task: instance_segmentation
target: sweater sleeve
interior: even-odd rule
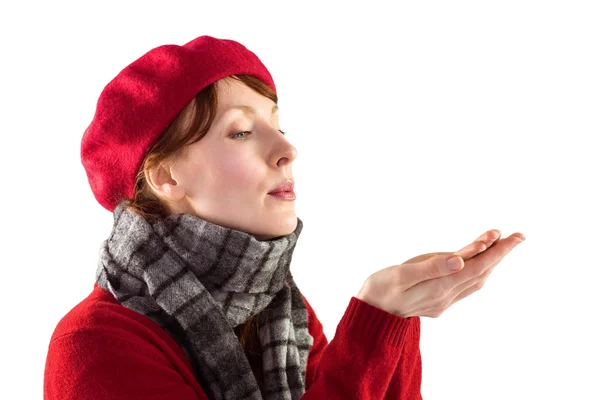
[[[420,317],[411,317],[411,328],[407,335],[400,359],[385,395],[385,400],[399,399],[422,400],[421,392],[422,368],[420,349]]]
[[[50,344],[44,376],[44,400],[162,400],[167,399],[190,400],[202,400],[207,398],[197,396],[192,387],[184,382],[181,376],[165,358],[153,347],[142,341],[136,341],[114,332],[99,330],[90,330],[67,334],[53,339]]]
[[[421,399],[420,391],[421,379],[421,363],[419,347],[420,325],[420,317],[402,318],[375,307],[353,296],[329,344],[324,334],[322,326],[310,304],[304,298],[309,315],[309,330],[314,339],[307,363],[306,391],[302,399],[307,400],[318,399],[397,400],[410,400]]]

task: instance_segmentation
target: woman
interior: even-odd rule
[[[82,138],[81,156],[93,193],[100,204],[115,214],[112,235],[102,244],[94,291],[59,321],[50,343],[45,370],[44,393],[45,399],[416,399],[421,398],[420,316],[436,317],[451,304],[479,289],[495,265],[509,252],[522,234],[499,240],[499,231],[489,231],[457,253],[430,253],[371,274],[356,297],[352,297],[330,344],[312,307],[298,289],[290,271],[291,260],[303,223],[295,214],[292,163],[298,154],[279,126],[276,89],[271,76],[256,55],[237,42],[202,36],[183,46],[169,45],[156,47],[125,68],[102,91],[93,120]],[[446,267],[446,260],[455,255],[457,270]]]

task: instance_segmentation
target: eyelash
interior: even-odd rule
[[[238,135],[242,133],[250,134],[254,133],[251,131],[241,131],[243,132],[234,133],[229,136],[235,139],[234,136]],[[285,132],[280,129],[279,132],[281,132],[285,137],[286,133],[287,132]],[[247,138],[243,138],[240,140],[247,140]]]

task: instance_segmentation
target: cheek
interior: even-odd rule
[[[253,162],[251,158],[235,157],[223,157],[215,161],[213,175],[215,179],[214,184],[220,188],[220,191],[241,193],[248,192],[254,192],[261,186],[261,178],[264,173],[256,162]],[[245,188],[242,190],[239,188]]]

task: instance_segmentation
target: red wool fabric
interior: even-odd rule
[[[147,153],[160,135],[182,110],[202,89],[224,77],[236,74],[247,74],[255,76],[277,91],[272,76],[257,56],[241,44],[233,40],[219,39],[209,36],[201,36],[184,45],[163,45],[149,51],[122,70],[103,90],[97,103],[95,114],[91,123],[84,133],[81,145],[81,160],[94,196],[103,207],[112,212],[122,198],[133,198],[136,176]]]
[[[194,377],[191,366],[182,349],[170,335],[150,319],[119,304],[111,294],[95,284],[92,293],[63,317],[55,329],[49,346],[44,375],[44,400],[162,400],[167,399],[190,400],[209,400]],[[306,378],[306,391],[302,399],[311,400],[349,400],[354,399],[421,400],[421,390],[420,317],[402,318],[388,313],[356,298],[352,297],[330,343],[323,333],[323,327],[307,300],[309,332],[314,338],[314,344],[309,353]]]

